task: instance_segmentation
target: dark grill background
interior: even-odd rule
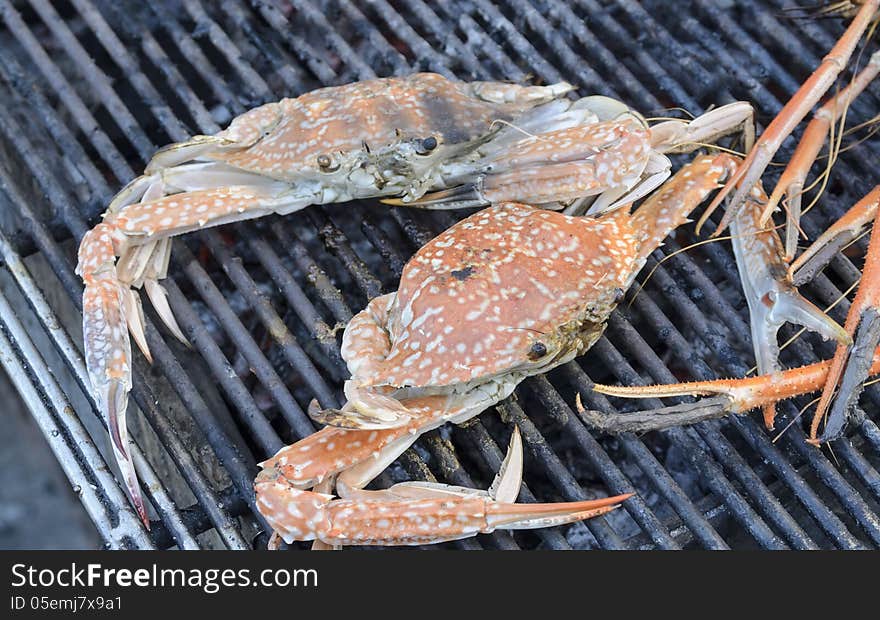
[[[194,347],[188,350],[151,322],[147,336],[156,361],[151,367],[138,354],[130,415],[141,479],[155,512],[152,533],[144,532],[107,467],[105,433],[86,394],[79,322],[80,280],[73,274],[76,244],[120,187],[140,172],[156,147],[198,133],[213,133],[249,107],[322,86],[425,69],[468,79],[571,81],[585,94],[615,95],[651,117],[678,106],[694,113],[737,99],[752,101],[763,126],[817,64],[843,29],[841,20],[791,20],[782,12],[788,2],[479,0],[435,3],[415,1],[248,2],[244,0],[157,2],[0,0],[0,361],[27,403],[109,547],[248,547],[266,544],[251,501],[256,462],[314,429],[303,410],[314,396],[325,405],[339,403],[344,372],[333,327],[344,323],[372,297],[393,290],[403,264],[418,247],[463,214],[413,212],[366,202],[310,208],[297,214],[205,231],[176,240],[167,287],[173,310]],[[519,387],[516,397],[463,426],[427,433],[377,484],[418,477],[471,486],[489,484],[515,422],[523,432],[527,450],[524,501],[570,500],[635,491],[625,509],[585,524],[521,534],[498,533],[446,546],[466,548],[677,548],[681,547],[856,548],[880,546],[878,392],[870,387],[861,401],[869,416],[831,451],[809,448],[799,422],[774,442],[755,414],[642,436],[608,437],[589,431],[572,408],[577,391],[592,409],[657,406],[657,402],[613,403],[588,391],[589,381],[653,382],[746,375],[753,363],[746,310],[729,245],[725,242],[703,245],[662,263],[642,292],[632,289],[601,340],[585,357]],[[812,237],[877,182],[878,142],[868,140],[843,154],[823,199],[804,225]],[[829,305],[856,280],[866,244],[863,239],[803,290],[820,305]],[[785,350],[783,361],[791,367],[831,356],[832,346],[806,334]],[[877,114],[879,89],[876,85],[851,107],[850,125]],[[695,240],[688,225],[655,254],[656,260]],[[809,399],[782,404],[777,429],[785,427]],[[848,304],[844,299],[831,314],[842,323]]]

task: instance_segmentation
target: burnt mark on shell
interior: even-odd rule
[[[501,128],[501,124],[493,125],[494,120],[510,121],[512,116],[505,106],[487,102],[466,93],[464,86],[460,83],[445,81],[443,96],[437,96],[436,92],[418,92],[418,106],[424,115],[423,126],[432,128],[436,137],[447,144],[459,144],[477,139],[484,141]]]
[[[770,258],[771,262],[767,263],[767,268],[774,280],[786,282],[788,275],[788,270],[781,257],[780,257],[778,253],[774,257]],[[780,248],[774,248],[778,251]]]
[[[463,282],[473,275],[476,271],[474,267],[469,265],[463,269],[457,270],[453,270],[450,274],[456,279]]]
[[[431,96],[420,93],[420,105],[427,118],[427,126],[435,128],[438,134],[444,137],[448,142],[453,144],[466,141],[469,137],[468,132],[462,129],[455,105],[447,97]]]

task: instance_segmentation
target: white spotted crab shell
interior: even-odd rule
[[[336,177],[345,177],[364,163],[366,154],[378,155],[387,152],[385,163],[393,168],[413,166],[412,154],[407,157],[401,145],[411,140],[434,138],[441,145],[423,160],[439,161],[470,149],[496,132],[502,125],[551,98],[546,95],[509,102],[492,90],[492,83],[462,83],[433,73],[418,73],[404,77],[366,80],[338,87],[322,88],[255,108],[236,118],[227,129],[216,135],[250,147],[211,155],[211,159],[288,183],[295,183],[320,177],[328,184]],[[573,88],[563,84],[562,93]],[[374,187],[369,195],[377,194]]]
[[[630,282],[637,255],[638,243],[626,208],[597,219],[572,217],[515,203],[502,203],[478,212],[450,228],[420,249],[403,270],[399,289],[388,310],[386,328],[390,346],[383,361],[369,365],[370,377],[356,377],[363,386],[434,387],[473,383],[517,371],[533,375],[569,360],[590,347],[601,334],[607,317]],[[350,335],[342,351],[351,368],[357,367],[359,349],[356,337]]]

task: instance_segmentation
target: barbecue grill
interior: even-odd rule
[[[80,281],[73,273],[76,246],[119,188],[139,173],[157,147],[199,133],[213,133],[254,105],[328,85],[425,69],[464,79],[576,83],[581,92],[619,97],[649,117],[669,115],[675,106],[695,113],[738,99],[753,102],[761,125],[770,120],[842,32],[842,21],[791,18],[785,1],[480,0],[433,3],[418,0],[134,1],[86,0],[0,0],[0,359],[109,548],[250,548],[266,544],[266,531],[252,500],[257,461],[316,429],[304,412],[311,398],[338,406],[346,370],[339,355],[340,327],[372,297],[394,290],[404,262],[418,247],[466,213],[426,212],[387,207],[372,201],[327,206],[204,231],[175,240],[167,288],[171,307],[193,348],[181,346],[147,314],[147,338],[155,363],[136,355],[131,422],[134,458],[153,519],[149,533],[140,523],[109,465],[109,442],[90,396],[81,351]],[[720,241],[675,253],[695,240],[692,226],[683,228],[657,252],[622,305],[612,316],[606,334],[588,354],[548,374],[525,381],[511,398],[467,424],[428,433],[375,483],[381,487],[403,479],[426,479],[473,487],[487,485],[499,465],[512,425],[519,425],[527,451],[522,501],[560,501],[636,492],[620,511],[566,528],[486,535],[438,547],[506,549],[880,548],[880,391],[870,386],[862,397],[863,415],[845,438],[820,451],[807,445],[797,416],[809,398],[782,403],[776,433],[764,431],[758,416],[738,416],[649,434],[608,436],[590,428],[573,406],[578,392],[590,409],[610,412],[660,403],[613,401],[589,391],[590,381],[640,383],[746,375],[753,365],[747,311],[729,244]],[[817,209],[806,218],[806,233],[814,236],[878,181],[878,144],[865,129],[850,136]],[[820,306],[830,306],[856,282],[866,243],[862,240],[801,290]],[[804,334],[784,350],[783,363],[793,367],[832,356],[833,345]],[[880,111],[880,89],[876,85],[852,105],[848,118],[855,125]],[[830,313],[842,324],[849,303],[842,298]],[[788,326],[779,333],[783,341],[797,332]]]

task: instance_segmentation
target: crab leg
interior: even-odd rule
[[[470,177],[476,176],[476,180],[445,190],[428,193],[418,199],[385,199],[385,203],[436,209],[463,208],[513,200],[535,204],[562,202],[585,196],[595,195],[622,184],[632,186],[642,175],[650,146],[648,131],[639,119],[633,117],[628,121],[609,121],[560,129],[522,137],[508,146],[493,150],[475,164]]]
[[[578,502],[547,504],[514,504],[521,482],[521,442],[515,429],[507,456],[498,475],[489,492],[430,483],[402,483],[380,491],[349,490],[340,488],[351,497],[336,500],[330,495],[301,490],[294,487],[274,468],[264,469],[255,483],[258,505],[274,529],[287,542],[298,540],[319,540],[328,545],[420,545],[455,540],[500,529],[530,529],[560,525],[598,516],[614,509],[630,495]]]
[[[817,444],[836,438],[843,432],[850,409],[858,393],[859,387],[867,375],[866,357],[872,353],[880,340],[880,252],[880,235],[872,234],[865,260],[860,286],[850,307],[844,327],[848,334],[855,337],[855,342],[848,345],[841,344],[837,348],[811,425],[810,442]],[[856,211],[876,210],[880,199],[880,184],[852,208]],[[839,396],[829,415],[829,406],[839,384],[841,388]],[[828,415],[828,420],[822,436],[818,436],[818,427]],[[845,386],[850,392],[844,392]]]
[[[729,135],[738,131],[742,132],[745,149],[750,150],[755,140],[754,111],[750,103],[744,102],[734,102],[711,110],[690,121],[680,120],[670,120],[661,122],[651,126],[652,146],[661,153],[689,153],[701,148],[708,143],[713,143],[719,138]]]
[[[789,268],[790,277],[795,284],[799,285],[810,280],[843,248],[858,238],[866,227],[875,219],[880,203],[876,198],[876,190],[870,193],[850,209],[830,226],[799,256],[791,264]]]
[[[769,375],[762,375],[740,379],[729,379],[649,386],[615,386],[596,384],[592,389],[602,394],[624,398],[651,398],[693,396],[718,396],[693,403],[633,413],[609,415],[604,413],[581,410],[582,415],[588,422],[608,432],[647,431],[694,423],[706,419],[722,417],[730,413],[745,413],[753,409],[770,405],[789,398],[814,392],[822,388],[828,378],[831,361],[822,361],[814,364]],[[872,356],[864,356],[868,362],[866,376],[880,374],[880,349],[875,349]]]
[[[779,371],[776,333],[783,322],[791,321],[817,331],[825,337],[848,343],[849,337],[844,330],[820,310],[800,296],[787,277],[786,265],[781,260],[781,243],[773,230],[764,230],[758,223],[761,203],[765,196],[760,187],[756,187],[747,209],[733,220],[733,242],[743,286],[750,308],[753,338],[757,358],[762,374]],[[632,227],[642,235],[642,249],[636,259],[642,263],[654,248],[658,247],[669,231],[683,223],[693,208],[737,169],[739,159],[726,154],[700,156],[682,169],[662,188],[632,214]],[[768,425],[772,423],[772,402],[768,402],[765,414]],[[641,268],[638,261],[633,269],[635,274]],[[685,420],[692,412],[686,412]]]
[[[289,482],[297,487],[305,489],[310,488],[337,474],[348,470],[361,463],[388,460],[389,465],[418,438],[418,421],[413,421],[410,425],[384,430],[353,430],[329,426],[291,445],[281,448],[275,455],[259,464],[264,469],[275,469]],[[384,456],[394,452],[394,458]]]
[[[742,210],[731,221],[732,243],[744,294],[749,306],[752,338],[759,374],[772,374],[782,369],[778,361],[779,350],[776,334],[783,323],[790,322],[801,325],[820,334],[823,338],[836,340],[843,345],[851,343],[850,337],[845,330],[817,307],[802,297],[789,278],[787,266],[783,259],[782,245],[774,228],[765,228],[759,223],[761,207],[767,197],[759,183],[753,189]],[[768,429],[772,429],[776,408],[771,404],[764,407],[764,421]]]
[[[184,338],[168,307],[162,289],[152,281],[157,274],[163,275],[167,266],[168,237],[207,226],[254,217],[300,204],[296,199],[283,195],[274,195],[253,187],[236,187],[188,192],[149,199],[159,191],[154,180],[126,193],[125,200],[145,198],[150,200],[121,206],[117,203],[102,222],[84,236],[79,249],[77,272],[84,280],[83,307],[83,328],[85,355],[90,378],[101,413],[106,416],[112,439],[114,453],[133,503],[145,524],[149,524],[128,448],[126,421],[127,395],[131,388],[131,354],[129,330],[149,360],[150,356],[145,337],[143,315],[139,299],[129,286],[134,273],[140,282],[146,277],[147,291],[164,320],[178,337]],[[148,247],[142,252],[137,252],[139,243]],[[116,256],[123,256],[120,266],[116,264]]]
[[[520,379],[500,382],[497,386],[491,383],[471,394],[426,396],[400,399],[396,409],[404,412],[406,418],[403,424],[395,418],[383,427],[379,416],[374,416],[366,427],[359,425],[365,415],[360,411],[348,405],[329,414],[309,411],[321,421],[328,419],[335,423],[289,446],[283,447],[274,456],[259,464],[264,468],[273,468],[281,472],[290,483],[300,488],[310,488],[332,476],[339,475],[340,481],[352,488],[363,488],[410,446],[419,436],[448,422],[463,422],[510,395]]]
[[[532,101],[549,101],[575,90],[574,86],[566,82],[561,82],[545,86],[525,86],[517,84],[499,82],[473,81],[466,86],[476,96],[485,101],[497,103],[520,103]]]
[[[77,272],[83,279],[85,286],[83,294],[83,330],[87,370],[100,411],[107,418],[113,452],[132,502],[145,525],[149,528],[149,521],[139,488],[131,454],[129,450],[126,421],[127,395],[131,387],[131,351],[127,333],[126,309],[123,288],[118,281],[115,265],[115,250],[112,227],[102,222],[84,236],[80,250]]]
[[[760,211],[759,204],[765,196],[760,187],[756,187],[748,208],[734,220],[732,225],[734,249],[745,295],[750,307],[752,335],[760,374],[775,372],[780,369],[777,359],[779,351],[776,336],[779,327],[786,321],[795,322],[818,332],[825,337],[848,343],[849,338],[840,326],[821,311],[802,297],[786,277],[786,266],[782,263],[780,241],[773,230],[762,230],[757,221]],[[639,260],[643,262],[649,253],[660,244],[670,230],[683,223],[694,205],[698,204],[726,177],[735,171],[739,160],[729,155],[701,156],[684,168],[633,214],[633,225],[645,235]],[[775,414],[772,405],[765,407],[765,423],[770,427]],[[634,273],[641,269],[637,264]]]
[[[152,286],[156,280],[165,276],[170,250],[170,239],[163,239],[148,242],[122,252],[116,263],[117,278],[122,286],[129,331],[146,358],[152,363],[152,357],[146,341],[143,312],[140,297],[130,288],[142,286],[147,283],[147,290],[149,298],[157,297],[157,286]],[[108,207],[109,225],[112,226],[112,214],[116,214],[125,207],[136,202],[149,202],[162,198],[165,191],[165,185],[162,179],[142,176],[121,190]],[[172,332],[189,346],[169,309],[160,304],[165,301],[163,294],[159,305],[155,306],[163,322],[170,327]]]
[[[648,195],[663,184],[671,175],[671,163],[666,153],[690,153],[724,136],[741,131],[746,148],[750,148],[754,141],[754,131],[753,110],[750,104],[743,102],[734,102],[710,111],[690,121],[672,120],[662,122],[650,127],[652,152],[640,180],[634,184],[624,184],[599,196],[589,208],[588,215],[594,215],[609,211],[626,202],[632,203]],[[573,215],[579,214],[573,206],[566,209],[566,214]]]
[[[635,276],[648,257],[654,250],[662,245],[664,239],[675,229],[688,221],[688,216],[703,200],[737,169],[739,159],[724,153],[700,156],[684,166],[658,191],[649,198],[631,214],[631,226],[640,237],[640,248],[633,274]]]
[[[874,52],[867,65],[853,80],[850,84],[827,102],[817,111],[805,130],[798,146],[765,206],[764,213],[768,214],[775,210],[783,196],[787,198],[786,203],[787,223],[785,247],[785,260],[789,262],[794,258],[798,235],[798,230],[802,204],[802,197],[807,175],[828,136],[831,125],[841,117],[851,103],[880,73],[880,52]]]
[[[773,276],[774,271],[782,271],[777,263],[775,270],[770,249],[778,257],[780,250],[778,239],[769,246],[754,234],[746,235],[740,227],[735,250],[752,316],[753,337],[756,343],[762,342],[763,353],[755,352],[761,366],[761,359],[775,361],[770,336],[776,329],[774,318],[781,310],[786,319],[809,327],[823,334],[843,340],[832,360],[788,371],[769,370],[756,377],[642,387],[595,386],[597,392],[620,397],[636,398],[696,395],[719,395],[723,398],[622,416],[618,421],[594,412],[585,412],[585,416],[598,427],[616,432],[668,427],[672,423],[683,424],[733,413],[742,413],[757,407],[765,407],[765,415],[777,401],[825,388],[811,428],[811,438],[817,443],[836,437],[842,430],[863,382],[868,376],[880,373],[880,282],[880,242],[873,235],[866,259],[862,285],[852,304],[842,334],[836,325],[798,296],[787,279]],[[829,237],[834,239],[860,221],[863,226],[867,214],[876,213],[880,199],[880,185],[857,204],[832,227]],[[755,209],[747,210],[734,219],[734,226],[745,224],[754,231],[758,226]],[[817,438],[818,426],[824,417],[838,383],[841,395],[834,404],[824,434]],[[747,260],[740,260],[747,239],[759,246],[759,251],[749,251]],[[755,330],[762,325],[765,330],[756,337]],[[766,294],[759,295],[760,287],[769,287]],[[755,314],[767,318],[756,321]],[[811,247],[811,255],[819,255]]]
[[[549,130],[537,123],[533,133],[528,121],[521,127],[511,128],[488,144],[483,155],[465,175],[476,179],[453,188],[429,193],[418,199],[385,199],[385,203],[443,209],[478,206],[510,200],[532,204],[567,203],[577,199],[601,194],[590,210],[591,214],[607,211],[625,202],[632,202],[646,195],[669,177],[671,164],[662,152],[690,152],[706,142],[731,133],[743,127],[748,145],[753,141],[752,107],[741,102],[723,106],[692,121],[669,121],[653,126],[647,132],[643,119],[621,104],[605,97],[587,97],[575,103],[566,115],[561,113]],[[578,111],[595,113],[601,122],[577,124],[571,120]]]
[[[820,65],[798,90],[765,130],[736,173],[714,199],[698,222],[697,232],[734,188],[737,188],[714,235],[720,234],[742,207],[752,188],[759,180],[782,143],[828,90],[848,63],[861,37],[870,25],[880,5],[880,0],[865,0],[847,29]],[[765,209],[760,220],[762,225],[767,225],[772,209]]]

